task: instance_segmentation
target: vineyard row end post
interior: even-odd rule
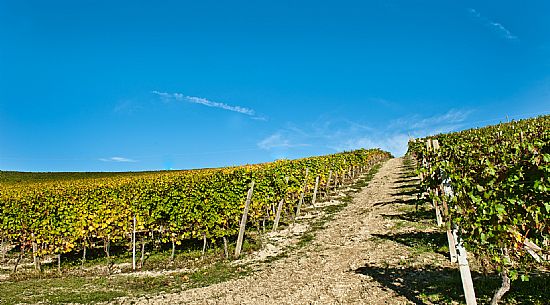
[[[453,229],[452,232],[452,238],[449,238],[449,248],[452,248],[454,242],[454,246],[458,263],[465,297],[467,305],[477,305],[474,288],[468,261],[467,258],[467,252],[463,244],[463,241],[460,236],[458,226],[452,223],[449,217]],[[444,183],[442,183],[442,195],[452,198],[454,194],[450,183],[450,179],[446,173],[441,172]],[[427,149],[437,151],[439,147],[438,139],[433,141],[429,140],[427,142]],[[451,253],[451,260],[452,258],[452,251]],[[437,205],[436,210],[437,212]]]
[[[235,256],[237,259],[240,255],[242,247],[247,220],[247,216],[251,199],[252,197],[254,186],[254,181],[252,181],[250,188],[248,191],[244,209],[241,221],[240,226],[237,242],[235,252]]]
[[[318,176],[317,175],[316,180],[314,190],[312,201],[312,205],[315,209],[316,198],[317,200],[317,195],[319,184],[320,177]]]

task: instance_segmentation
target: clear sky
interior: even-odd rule
[[[344,1],[136,1],[56,1],[0,0],[0,170],[41,171],[125,171],[192,168],[226,166],[324,154],[361,147],[380,147],[397,155],[404,154],[408,137],[457,130],[550,112],[550,1]]]

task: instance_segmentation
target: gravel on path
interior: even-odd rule
[[[412,304],[411,299],[386,286],[372,277],[357,271],[366,266],[397,266],[404,260],[409,259],[409,251],[407,246],[388,239],[375,238],[383,234],[390,234],[395,228],[395,221],[386,216],[399,213],[399,203],[409,200],[414,196],[405,192],[399,193],[399,189],[406,187],[413,181],[404,179],[404,167],[402,158],[394,158],[385,162],[369,184],[359,192],[354,194],[351,202],[320,230],[315,231],[315,238],[310,244],[291,252],[287,256],[265,264],[263,269],[245,277],[205,287],[186,290],[182,292],[130,299],[117,300],[117,303],[130,304],[260,304]],[[439,259],[444,263],[444,257]]]

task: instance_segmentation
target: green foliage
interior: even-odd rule
[[[379,150],[358,150],[331,155],[294,160],[282,160],[271,163],[226,168],[183,171],[150,172],[134,174],[110,174],[85,176],[76,174],[60,179],[48,178],[47,174],[23,174],[19,177],[29,177],[30,181],[15,182],[15,174],[11,172],[0,172],[0,233],[4,239],[28,249],[36,242],[39,255],[66,253],[99,243],[116,243],[131,238],[134,216],[141,239],[154,236],[164,242],[172,241],[179,244],[184,239],[205,237],[212,239],[235,235],[238,230],[240,218],[251,180],[256,182],[248,218],[251,223],[273,219],[274,205],[284,197],[287,210],[293,211],[303,186],[306,167],[310,170],[306,184],[309,189],[313,188],[316,176],[320,176],[321,186],[325,186],[330,170],[340,178],[351,169],[361,166],[371,166],[378,161],[389,158],[389,154]],[[61,173],[54,177],[64,177]]]
[[[432,192],[431,196],[438,201],[447,200],[450,208],[450,220],[461,228],[466,245],[472,250],[489,258],[498,270],[508,269],[517,278],[517,271],[525,271],[534,265],[535,260],[527,253],[524,243],[527,239],[539,246],[547,253],[549,249],[543,241],[550,238],[550,115],[535,118],[431,137],[438,140],[441,149],[435,151],[426,147],[426,139],[409,142],[409,154],[414,155],[418,161],[418,173],[424,177],[423,186],[428,190],[435,190],[442,182],[440,173],[445,172],[450,177],[455,196],[451,200]],[[524,280],[528,279],[525,274],[518,277]]]

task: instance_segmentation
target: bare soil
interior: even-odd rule
[[[135,299],[117,299],[117,304],[317,304],[409,304],[428,303],[412,285],[421,282],[433,268],[446,268],[450,266],[444,254],[431,251],[421,251],[407,243],[408,237],[425,234],[429,235],[435,230],[428,216],[424,222],[406,222],[417,201],[417,194],[412,191],[417,183],[417,179],[407,174],[401,158],[395,158],[385,162],[370,183],[359,192],[354,194],[352,201],[321,229],[314,231],[315,239],[305,246],[288,252],[286,257],[255,264],[255,271],[249,276],[205,287],[186,290],[178,293],[149,296]],[[258,253],[261,259],[280,253],[284,247],[269,242],[262,251],[272,254]],[[293,235],[292,230],[274,235],[275,239],[282,234]],[[295,228],[304,231],[304,224]]]

